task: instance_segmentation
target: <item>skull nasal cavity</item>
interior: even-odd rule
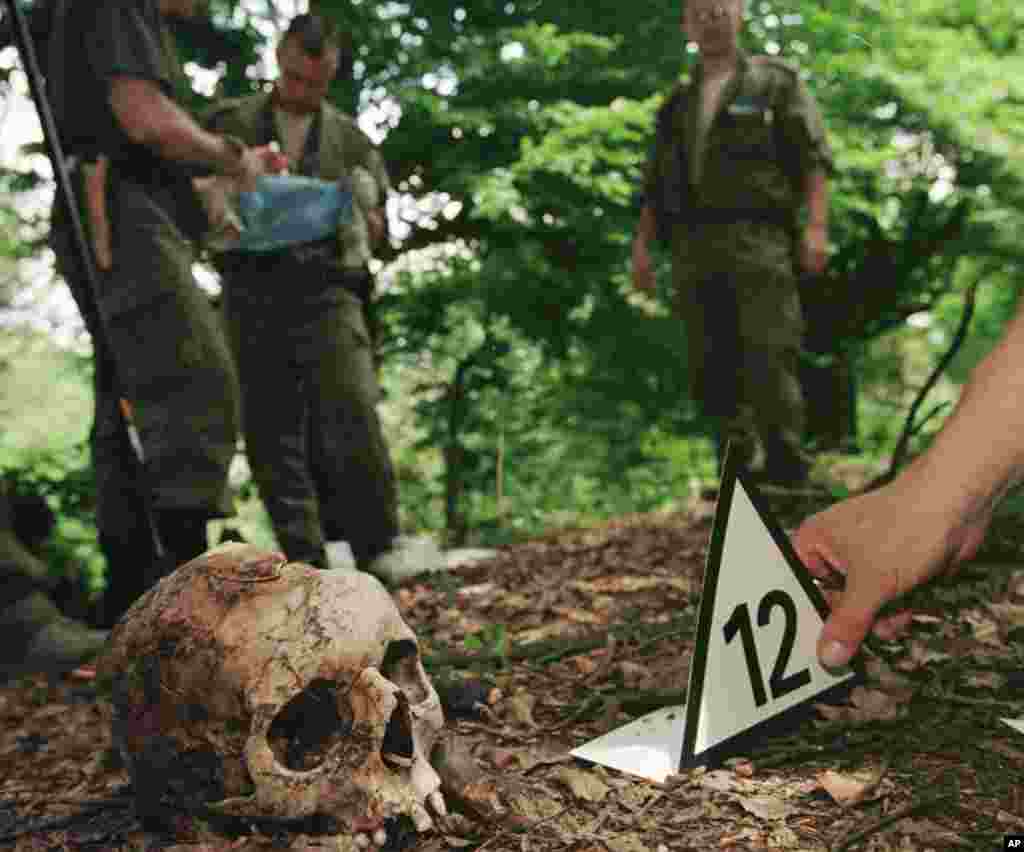
[[[410,639],[389,641],[381,667],[383,676],[399,687],[404,693],[410,704],[417,705],[424,701],[428,696],[427,686],[421,676],[418,647],[415,641]]]
[[[337,685],[324,679],[318,679],[311,682],[309,686],[290,700],[276,716],[268,732],[268,741],[279,763],[293,771],[310,771],[323,762],[332,747],[352,733],[352,720],[350,715],[340,716],[337,695]],[[342,707],[347,708],[348,702],[343,700]]]
[[[387,724],[381,748],[381,754],[387,762],[389,757],[411,760],[414,754],[414,742],[408,702],[403,694],[399,694],[397,704]]]

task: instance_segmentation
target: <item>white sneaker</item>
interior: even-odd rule
[[[376,557],[368,567],[367,572],[376,576],[388,585],[397,584],[412,577],[439,572],[448,569],[444,556],[433,539],[428,536],[399,536],[393,541],[392,548]]]
[[[327,557],[328,569],[331,570],[356,571],[356,566],[355,559],[349,543],[343,540],[325,542],[325,548]]]

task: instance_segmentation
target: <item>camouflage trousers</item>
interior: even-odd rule
[[[745,464],[783,465],[800,456],[804,426],[804,406],[798,374],[803,324],[792,259],[793,249],[789,233],[773,225],[739,223],[731,225],[674,226],[672,245],[674,308],[686,327],[689,378],[693,397],[717,424],[720,443],[733,442]]]
[[[139,186],[111,178],[106,206],[113,225],[113,269],[98,276],[96,293],[91,293],[62,207],[54,204],[51,234],[58,270],[67,282],[94,341],[94,417],[90,440],[96,487],[96,519],[101,548],[107,561],[108,583],[104,599],[105,618],[114,620],[165,571],[205,549],[205,519],[232,513],[227,474],[239,429],[237,376],[219,317],[205,294],[194,283],[191,267],[195,252],[170,215],[166,202]],[[140,464],[122,421],[120,398],[130,400],[145,454],[145,471]],[[152,526],[154,520],[160,528],[168,559],[157,561]],[[73,173],[76,193],[82,194],[81,174]],[[147,517],[147,500],[155,512]]]
[[[126,502],[121,492],[137,493],[135,474],[124,472],[127,447],[120,423],[119,397],[130,401],[145,453],[147,484],[156,510],[189,510],[215,517],[232,513],[227,476],[239,429],[238,377],[217,312],[193,278],[194,249],[177,226],[155,190],[113,177],[108,203],[112,227],[113,268],[98,276],[96,299],[107,349],[97,351],[95,415],[93,442],[99,494],[99,525],[104,528],[106,515],[113,512],[122,523]],[[54,227],[53,240],[59,266],[76,292],[84,286],[70,241],[69,228]],[[75,297],[82,306],[81,291]]]
[[[243,424],[248,459],[279,543],[290,559],[326,566],[325,540],[348,540],[358,564],[363,565],[388,548],[398,532],[397,490],[389,453],[376,408],[380,395],[361,301],[351,291],[355,285],[345,281],[323,282],[323,273],[314,276],[301,263],[286,256],[268,262],[258,276],[229,281],[225,291],[225,313],[241,376]]]

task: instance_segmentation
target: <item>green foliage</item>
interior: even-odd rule
[[[476,634],[466,637],[462,642],[467,651],[480,651],[496,655],[499,659],[502,667],[507,663],[510,640],[507,628],[504,624],[494,624]]]
[[[666,505],[715,472],[704,429],[685,387],[685,328],[671,315],[665,257],[659,257],[659,295],[654,300],[631,293],[629,251],[637,213],[633,198],[657,107],[667,89],[694,61],[679,30],[678,0],[636,0],[625,19],[621,2],[456,4],[432,0],[386,4],[323,0],[314,5],[351,34],[356,60],[353,76],[334,83],[332,98],[385,136],[382,147],[402,202],[399,238],[384,257],[395,273],[382,298],[385,405],[407,526],[469,528],[488,541],[585,518]],[[964,289],[982,279],[973,332],[927,407],[946,402],[999,335],[1022,289],[1024,174],[1019,4],[1004,1],[958,4],[921,0],[890,6],[858,2],[780,4],[768,0],[751,5],[744,41],[749,50],[774,53],[799,67],[823,108],[839,169],[830,181],[833,254],[828,277],[807,300],[815,356],[825,361],[839,349],[856,355],[862,445],[880,456],[891,450],[907,407],[958,324]],[[223,64],[219,93],[241,95],[261,85],[253,69],[266,32],[281,25],[276,4],[220,0],[213,5],[220,35],[195,27],[182,30],[182,59],[209,68]],[[19,408],[18,431],[45,447],[51,442]],[[1,254],[25,253],[25,240],[2,227]],[[942,422],[937,416],[920,435],[921,446]],[[33,178],[4,174],[8,188]],[[15,450],[0,438],[0,462]]]
[[[6,480],[13,494],[23,493],[44,498],[56,517],[56,527],[38,555],[47,565],[53,578],[65,577],[77,582],[86,593],[94,596],[101,593],[105,585],[103,560],[98,548],[94,519],[95,493],[92,472],[88,464],[87,448],[80,444],[62,452],[46,451],[23,456],[18,467],[8,467],[4,460],[0,458],[0,478]]]

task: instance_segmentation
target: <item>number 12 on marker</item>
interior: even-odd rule
[[[805,668],[787,675],[786,670],[796,637],[797,627],[797,609],[791,597],[783,590],[773,590],[763,596],[758,606],[757,623],[759,627],[766,627],[770,622],[773,609],[782,608],[785,621],[784,633],[769,680],[772,700],[778,700],[786,695],[807,685],[811,680],[809,668]],[[755,704],[759,709],[768,701],[764,680],[755,642],[753,627],[747,603],[737,605],[723,627],[725,643],[729,645],[739,632]]]

